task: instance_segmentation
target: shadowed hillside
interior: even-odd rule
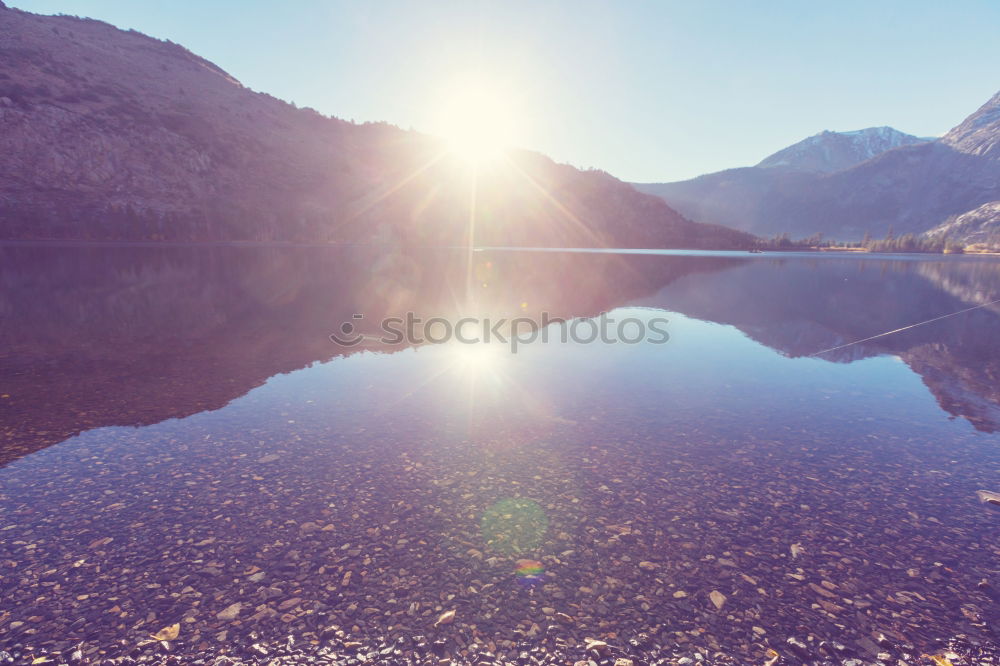
[[[225,240],[339,242],[400,240],[415,243],[467,243],[474,225],[474,243],[580,246],[747,247],[751,239],[747,234],[690,222],[657,198],[638,194],[631,187],[602,172],[577,170],[529,152],[514,152],[508,159],[477,170],[449,154],[440,140],[383,124],[357,125],[294,106],[246,88],[220,68],[177,45],[90,19],[39,16],[13,9],[0,9],[0,208],[0,238],[130,240]]]

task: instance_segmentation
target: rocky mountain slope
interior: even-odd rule
[[[926,232],[926,236],[935,237],[959,238],[967,243],[974,244],[981,243],[992,247],[996,246],[1000,247],[1000,201],[991,201],[963,214],[951,216],[941,224]]]
[[[787,232],[799,238],[819,232],[839,240],[859,240],[867,232],[879,238],[891,230],[897,235],[906,233],[923,234],[948,220],[1000,199],[1000,92],[940,140],[900,145],[846,168],[830,172],[817,169],[817,162],[804,157],[798,162],[779,151],[756,167],[728,170],[677,183],[636,185],[642,191],[658,195],[684,214],[703,221],[723,224],[765,235]],[[960,235],[952,240],[970,240]],[[802,150],[792,151],[798,157]]]
[[[420,243],[463,243],[468,240],[471,169],[445,154],[442,141],[382,124],[354,125],[247,89],[222,69],[177,45],[96,21],[65,16],[41,16],[0,6],[0,239],[35,238],[122,240],[249,240],[340,241],[398,240]],[[654,197],[645,196],[607,174],[563,166],[535,153],[517,152],[508,163],[478,173],[475,242],[482,244],[744,247],[751,241],[745,234],[691,222]]]
[[[964,153],[995,158],[1000,158],[1000,91],[974,113],[942,138],[942,142],[958,151]]]

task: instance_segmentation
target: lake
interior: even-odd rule
[[[772,647],[791,663],[819,659],[916,664],[921,652],[995,645],[999,629],[998,514],[976,491],[1000,491],[1000,287],[1000,262],[984,257],[741,253],[406,250],[383,247],[92,247],[0,246],[0,647],[13,655],[70,654],[80,643],[83,656],[226,654],[271,657],[294,644],[326,652],[330,663],[407,663],[412,658],[546,663],[549,654],[584,660],[588,637],[650,664],[659,655],[721,663],[763,663]],[[148,640],[178,622],[177,638]]]

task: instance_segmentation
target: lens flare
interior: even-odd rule
[[[546,569],[540,561],[528,559],[517,559],[515,572],[518,580],[521,584],[528,585],[532,585],[542,580]]]
[[[480,522],[481,533],[488,547],[495,551],[506,554],[530,553],[540,546],[548,528],[548,519],[544,511],[537,502],[524,498],[508,498],[499,501],[487,509]]]

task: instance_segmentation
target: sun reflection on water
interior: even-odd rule
[[[503,364],[505,350],[501,345],[480,342],[472,344],[455,343],[450,351],[451,360],[453,369],[468,376],[477,377],[496,375],[500,371]]]

